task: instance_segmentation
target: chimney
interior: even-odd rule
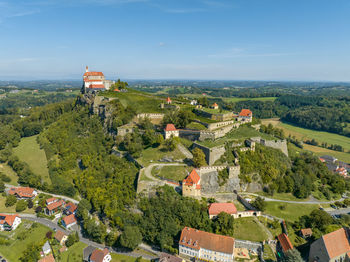
[[[88,66],[86,66],[86,72],[90,71],[88,70]]]

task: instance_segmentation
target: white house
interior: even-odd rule
[[[0,231],[8,231],[15,230],[21,222],[21,218],[16,214],[17,215],[10,215],[0,214]]]
[[[179,130],[177,130],[173,124],[167,124],[166,128],[164,130],[165,135],[165,139],[168,139],[173,136],[174,137],[179,137]]]

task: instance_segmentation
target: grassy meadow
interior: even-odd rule
[[[271,215],[284,219],[287,221],[293,222],[295,221],[300,217],[304,215],[309,215],[314,209],[318,209],[320,205],[314,204],[303,204],[279,202],[267,202],[267,206],[265,211],[264,212]]]
[[[26,162],[34,173],[41,176],[44,182],[51,184],[51,182],[47,166],[47,161],[45,153],[43,149],[40,149],[40,147],[36,140],[37,136],[28,137],[22,138],[18,146],[13,149],[15,155],[22,161]]]
[[[87,244],[80,242],[78,242],[76,243],[70,247],[69,247],[67,251],[62,253],[60,256],[61,258],[58,260],[55,261],[66,262],[79,262],[83,260],[83,251],[86,246],[87,248]]]
[[[19,184],[17,183],[18,177],[16,173],[8,164],[4,163],[0,164],[0,172],[10,177],[11,181],[7,183],[15,186]]]
[[[252,217],[248,217],[244,218],[241,218],[235,219],[234,224],[234,233],[233,237],[239,239],[253,241],[259,242],[268,239],[268,236]]]
[[[271,123],[274,126],[283,129],[285,133],[288,137],[290,135],[295,137],[300,140],[314,139],[320,143],[325,142],[329,144],[337,144],[342,146],[346,151],[350,151],[350,138],[336,134],[331,133],[322,131],[318,131],[299,127],[289,124],[283,123],[278,119],[263,119],[261,124],[267,125]],[[341,160],[346,162],[350,162],[350,154],[348,153],[331,150],[324,148],[303,144],[305,149],[313,152],[317,155],[322,155],[329,154],[334,156]]]
[[[170,157],[174,160],[179,159],[184,159],[185,157],[179,149],[177,148],[173,151],[168,151],[162,146],[156,148],[150,147],[142,151],[142,155],[141,157],[137,159],[142,165],[147,165],[153,162],[157,162],[161,159],[165,157]]]
[[[189,173],[193,168],[194,167],[182,166],[164,166],[162,167],[154,167],[152,170],[152,175],[158,175],[158,176],[170,179],[177,181],[182,181]]]

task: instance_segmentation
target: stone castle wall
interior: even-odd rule
[[[137,114],[137,118],[142,118],[157,119],[162,119],[164,118],[164,114],[162,113],[139,113],[141,114]]]
[[[216,147],[210,148],[203,146],[197,143],[193,143],[193,148],[198,148],[202,150],[206,157],[206,160],[209,165],[213,165],[217,159],[218,160],[225,152],[225,147],[224,145]]]

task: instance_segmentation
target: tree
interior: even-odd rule
[[[0,181],[0,193],[3,193],[5,190],[5,186],[4,182]]]
[[[178,140],[176,138],[172,137],[171,137],[168,139],[164,140],[164,144],[165,148],[169,151],[174,151],[178,143]]]
[[[46,238],[48,239],[52,239],[52,235],[53,235],[52,231],[48,231],[46,234]]]
[[[25,200],[19,200],[16,205],[16,212],[20,212],[24,211],[27,207],[27,201]]]
[[[286,252],[284,257],[282,261],[285,262],[302,262],[304,261],[301,256],[298,250],[294,248],[295,249],[291,249]]]
[[[228,235],[233,236],[234,230],[234,217],[224,212],[221,212],[214,220],[214,229],[216,234]]]
[[[142,236],[138,227],[134,226],[126,226],[124,231],[120,237],[120,244],[124,247],[133,250],[140,244],[142,240]]]
[[[205,155],[201,149],[197,148],[196,148],[192,150],[193,158],[193,165],[198,168],[202,166],[205,166],[206,164],[206,162]]]
[[[8,207],[15,205],[17,201],[16,197],[13,195],[8,195],[6,199],[5,206]]]
[[[32,200],[30,199],[28,199],[27,202],[27,206],[29,209],[33,208],[33,204],[34,205]]]
[[[266,207],[266,202],[263,197],[258,196],[252,203],[252,206],[256,208],[261,211],[265,211]]]
[[[332,217],[325,211],[317,209],[316,209],[312,211],[309,217],[311,225],[312,228],[316,227],[324,230],[326,226],[330,225],[333,221]]]
[[[42,207],[41,206],[37,206],[35,209],[35,211],[37,214],[42,212]]]

